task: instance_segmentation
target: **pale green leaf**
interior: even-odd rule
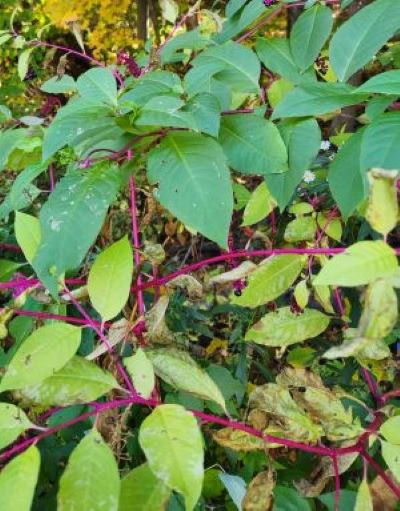
[[[14,441],[23,432],[35,426],[28,418],[24,412],[15,405],[7,403],[0,403],[0,450]]]
[[[400,482],[400,445],[395,445],[385,441],[381,440],[382,451],[382,455],[388,467],[393,474],[396,479]]]
[[[274,81],[268,89],[267,96],[268,94],[268,100],[273,110],[278,104],[286,95],[290,91],[294,88],[292,83],[284,79],[279,79]]]
[[[193,394],[202,399],[214,401],[226,410],[224,398],[220,390],[207,373],[200,368],[190,356],[186,352],[170,348],[160,348],[162,349],[149,350],[145,352],[153,365],[156,375],[169,384],[180,390]]]
[[[76,83],[76,86],[80,95],[85,98],[88,98],[92,101],[96,101],[107,104],[111,106],[117,106],[117,86],[115,78],[111,70],[110,69],[98,67],[91,69],[80,75]]]
[[[394,250],[382,241],[361,241],[351,246],[343,253],[335,256],[325,264],[313,282],[316,285],[326,285],[351,287],[365,285],[379,278],[389,276],[396,271],[398,264]]]
[[[14,227],[16,239],[27,261],[31,263],[36,253],[40,243],[41,237],[40,222],[36,217],[20,212],[16,212]]]
[[[18,58],[18,74],[21,80],[25,80],[24,79],[28,71],[30,57],[32,52],[34,48],[28,48],[21,53]]]
[[[389,418],[385,421],[380,428],[379,431],[390,444],[400,445],[400,415]]]
[[[179,14],[179,8],[177,4],[174,0],[159,0],[159,2],[163,18],[170,22],[171,23],[175,23],[176,20]]]
[[[26,401],[31,402],[47,407],[54,406],[67,406],[79,403],[87,403],[95,400],[113,389],[119,389],[119,384],[110,372],[106,372],[94,363],[86,360],[79,356],[74,356],[64,367],[39,383],[26,386],[17,393]]]
[[[357,89],[357,92],[378,93],[385,94],[397,95],[396,96],[400,95],[400,70],[391,70],[386,72],[380,73],[374,76],[368,80],[362,85]]]
[[[30,448],[10,461],[0,473],[0,499],[2,511],[30,511],[39,474],[40,462],[40,455],[39,451],[35,446],[31,446]]]
[[[283,255],[270,258],[260,265],[248,278],[248,285],[243,291],[241,297],[232,297],[232,302],[238,305],[254,308],[264,304],[275,299],[285,292],[293,283],[299,275],[304,265],[304,258],[299,255]]]
[[[163,482],[156,478],[149,468],[148,464],[142,464],[129,472],[121,481],[121,490],[118,511],[164,511],[168,500],[172,492],[164,484]]]
[[[246,493],[246,483],[242,477],[235,475],[233,475],[223,472],[218,473],[220,479],[224,485],[228,493],[236,507],[238,511],[242,511],[242,503],[245,497]]]
[[[104,441],[99,433],[94,428],[78,445],[73,451],[69,458],[67,466],[60,479],[57,500],[57,510],[62,511],[77,511],[78,509],[92,511],[117,511],[120,489],[120,482],[117,464],[111,449]]]
[[[81,329],[65,323],[55,322],[39,328],[35,331],[25,340],[12,359],[0,384],[0,392],[12,389],[20,389],[26,386],[40,382],[62,368],[73,356],[79,347],[81,340]]]
[[[293,313],[289,307],[283,307],[274,312],[268,313],[246,333],[245,340],[272,347],[282,347],[297,343],[320,335],[328,326],[330,321],[329,317],[314,309],[305,309],[303,313],[299,314]]]
[[[316,234],[317,228],[317,224],[316,219],[311,216],[301,216],[289,222],[285,229],[284,236],[285,241],[292,243],[296,243],[302,241],[313,241]]]
[[[67,74],[65,74],[60,78],[57,76],[53,77],[46,81],[41,85],[40,89],[44,92],[52,94],[62,94],[76,91],[76,84],[74,78]]]
[[[266,218],[273,210],[276,205],[276,202],[269,191],[265,182],[263,182],[254,190],[244,210],[242,226],[252,225]]]
[[[123,359],[124,364],[127,369],[129,374],[132,379],[135,389],[143,398],[149,398],[151,395],[155,385],[155,377],[152,363],[144,351],[139,347],[134,355]]]
[[[168,487],[180,493],[185,497],[186,511],[193,511],[201,493],[204,474],[204,463],[203,442],[201,432],[195,417],[180,405],[160,405],[142,422],[139,434],[139,442],[146,456],[151,471]]]
[[[374,507],[371,495],[367,481],[364,479],[361,483],[358,490],[357,495],[354,511],[373,511]]]
[[[125,305],[129,296],[133,270],[133,255],[130,241],[126,236],[105,249],[96,259],[89,273],[88,282],[88,290],[90,299],[93,306],[101,316],[103,321],[109,320],[115,317],[122,309]]]
[[[343,230],[342,228],[342,224],[339,218],[336,218],[328,213],[320,212],[317,215],[317,219],[318,227],[328,236],[336,241],[340,242],[341,240]]]
[[[296,302],[301,309],[303,309],[307,306],[309,298],[310,293],[308,289],[306,280],[301,280],[296,286],[294,292],[294,297],[296,301]]]
[[[347,20],[336,32],[331,41],[329,51],[329,57],[335,73],[340,81],[345,81],[352,75],[370,61],[379,50],[385,43],[400,27],[400,4],[391,0],[377,0],[370,5],[366,6]]]

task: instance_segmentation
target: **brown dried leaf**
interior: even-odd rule
[[[249,452],[257,450],[263,449],[267,446],[266,442],[259,438],[251,435],[250,434],[240,430],[232,428],[224,428],[214,433],[213,434],[213,439],[220,445],[231,449],[237,451]]]
[[[275,474],[271,468],[267,471],[264,471],[256,475],[249,484],[246,495],[242,503],[243,511],[270,511],[273,500],[273,492],[276,482]]]
[[[203,294],[203,287],[199,281],[190,275],[180,275],[172,280],[166,284],[167,289],[175,290],[176,289],[180,289],[185,290],[190,300],[197,300],[202,298]]]

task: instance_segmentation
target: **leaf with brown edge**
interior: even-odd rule
[[[237,451],[250,452],[265,449],[268,445],[265,441],[246,432],[233,428],[228,427],[213,433],[213,439],[221,446]]]
[[[276,482],[276,476],[271,468],[267,471],[260,472],[253,478],[248,487],[246,495],[242,503],[243,511],[270,511],[273,500],[273,492]]]

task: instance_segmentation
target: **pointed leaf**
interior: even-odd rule
[[[80,76],[76,82],[76,86],[80,95],[96,101],[114,106],[117,106],[117,87],[115,78],[111,70],[99,67],[91,69]]]
[[[123,359],[124,364],[127,369],[129,374],[132,379],[135,389],[142,397],[146,399],[150,397],[155,385],[155,377],[152,363],[144,351],[139,347],[134,355]]]
[[[400,445],[400,415],[389,418],[383,423],[379,430],[379,431],[390,444]]]
[[[395,445],[385,441],[381,440],[382,450],[382,455],[388,467],[393,474],[396,479],[400,482],[400,445]]]
[[[16,239],[27,261],[31,263],[37,251],[40,244],[41,237],[40,222],[36,217],[20,212],[16,212],[14,227]]]
[[[35,426],[28,418],[24,412],[15,405],[7,403],[0,403],[0,450],[11,443],[23,432]]]
[[[400,157],[397,149],[400,143],[400,112],[388,112],[376,118],[365,130],[361,149],[360,162],[362,171],[366,171],[372,168],[380,168],[389,170],[396,169],[400,169]],[[381,150],[383,146],[386,150]]]
[[[358,490],[357,495],[354,511],[373,511],[373,507],[374,509],[372,498],[367,481],[364,479],[361,483]]]
[[[246,495],[243,501],[243,511],[264,511],[270,509],[273,498],[273,490],[276,482],[273,470],[269,469],[258,474],[253,478],[249,484]]]
[[[51,78],[43,83],[40,88],[42,91],[51,94],[62,94],[76,91],[76,84],[74,78],[67,74],[65,74],[60,78],[57,76]]]
[[[21,80],[24,80],[29,68],[29,62],[31,54],[34,48],[28,48],[21,53],[18,58],[18,74]]]

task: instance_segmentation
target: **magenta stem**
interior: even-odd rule
[[[340,495],[341,486],[340,483],[340,474],[337,456],[332,456],[332,462],[334,471],[335,479],[335,511],[339,511]]]
[[[385,471],[368,453],[365,449],[362,449],[360,453],[364,458],[367,462],[383,480],[386,484],[397,497],[400,500],[400,487],[393,482],[388,476]]]
[[[378,406],[382,404],[382,397],[379,392],[376,382],[373,377],[371,373],[365,368],[361,366],[360,371],[361,373],[363,378],[367,384],[370,392]]]
[[[54,190],[55,186],[54,166],[53,164],[49,164],[49,170],[48,168],[49,173],[50,191],[52,192]]]
[[[137,298],[138,310],[140,316],[144,316],[145,310],[145,306],[143,297],[142,284],[142,277],[140,271],[141,259],[139,249],[140,251],[140,243],[138,222],[137,215],[136,192],[136,186],[135,181],[132,175],[129,180],[130,196],[130,209],[131,213],[132,233],[132,241],[134,249],[134,256],[136,268],[138,272],[137,280],[136,285],[136,294]]]

